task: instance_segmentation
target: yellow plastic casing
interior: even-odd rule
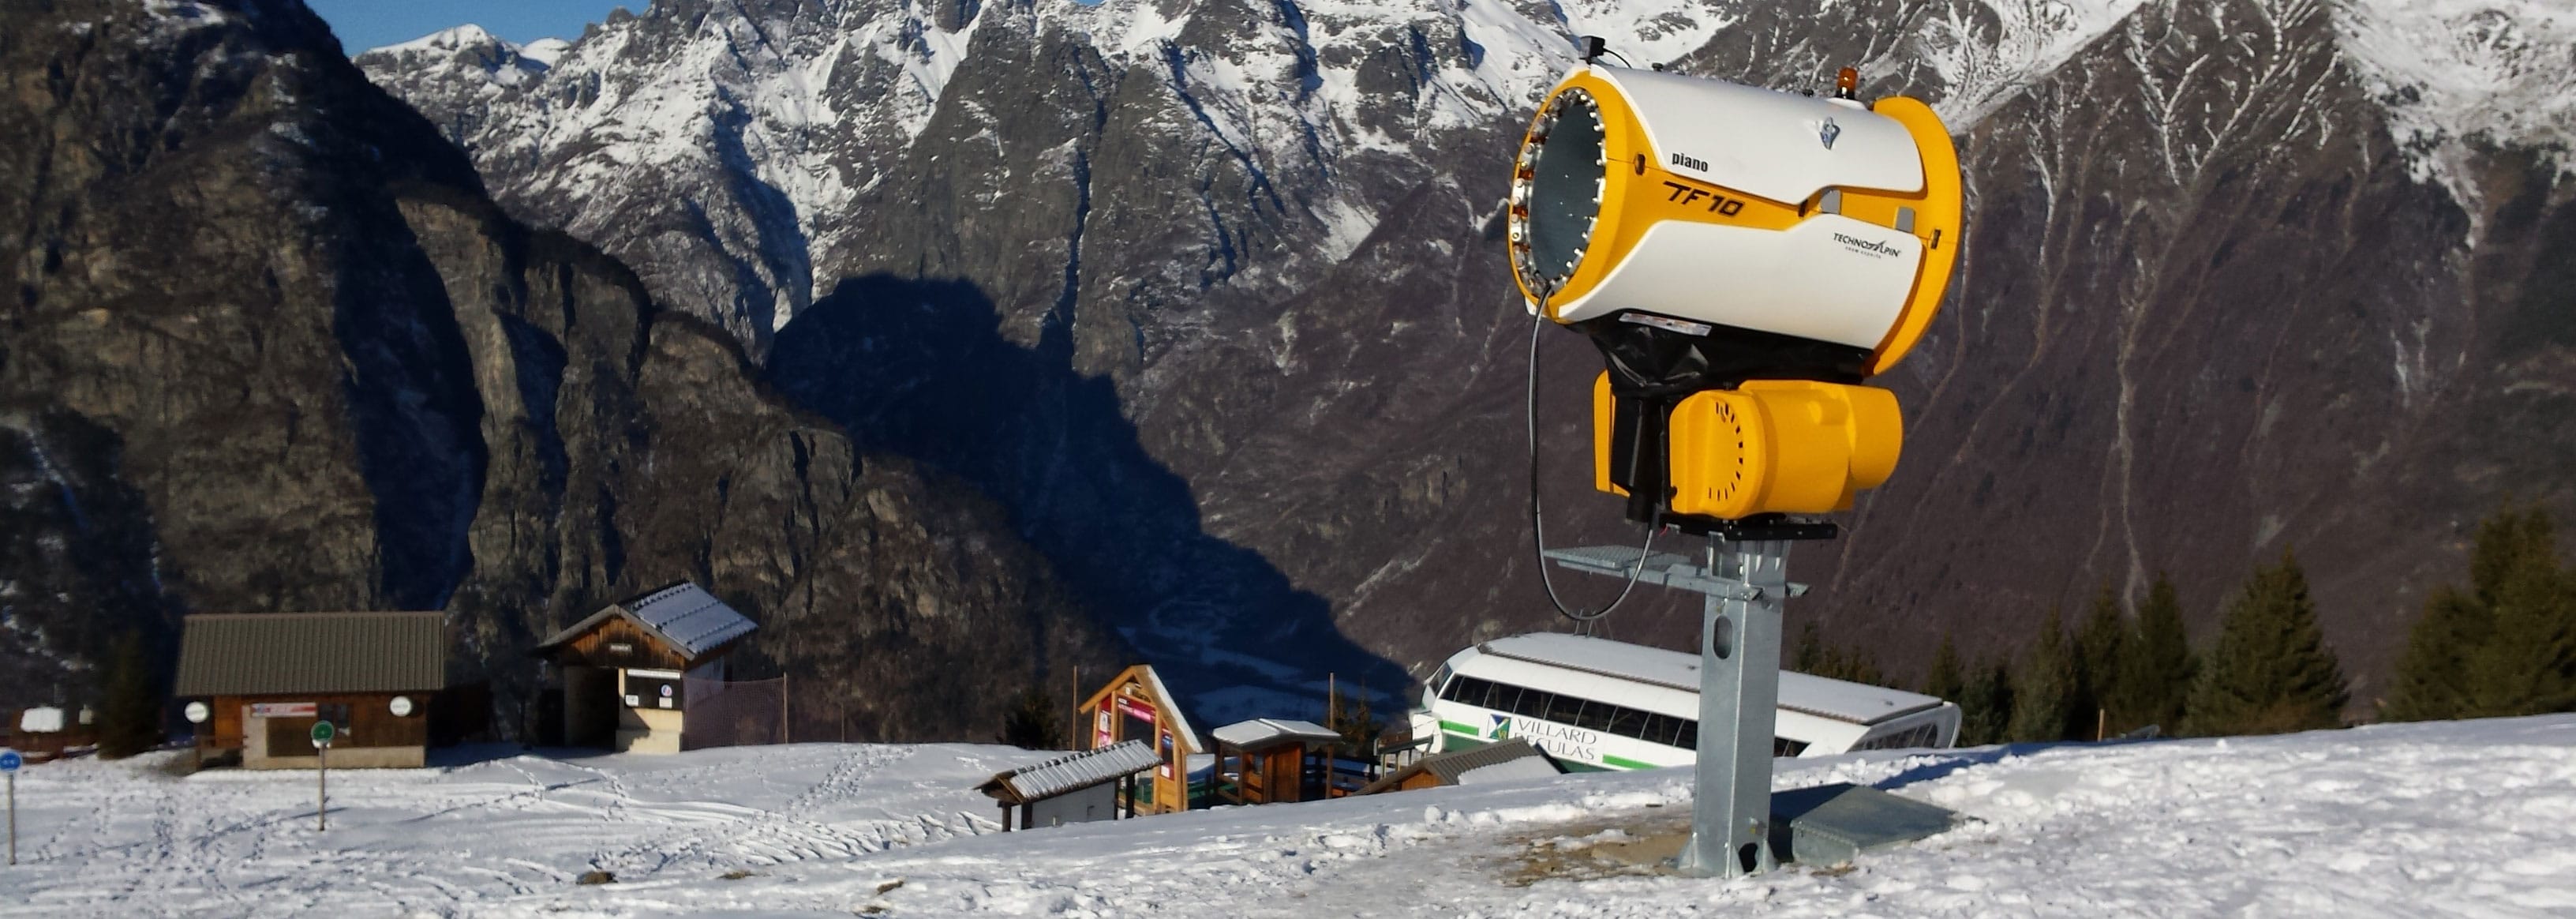
[[[1957,259],[1963,217],[1961,173],[1954,144],[1945,126],[1929,106],[1908,97],[1889,97],[1872,104],[1872,111],[1902,124],[1913,138],[1923,166],[1924,190],[1913,195],[1847,188],[1842,195],[1842,213],[1853,218],[1894,228],[1899,207],[1915,210],[1914,233],[1925,245],[1913,291],[1895,326],[1876,348],[1865,372],[1873,377],[1893,366],[1914,346],[1937,315]]]
[[[1902,448],[1902,417],[1893,394],[1879,388],[1808,381],[1756,380],[1731,391],[1709,390],[1688,396],[1673,410],[1668,427],[1669,479],[1675,491],[1670,504],[1672,513],[1734,519],[1765,513],[1816,514],[1850,509],[1857,492],[1882,485],[1894,470]],[[1595,378],[1594,399],[1596,489],[1626,495],[1611,482],[1610,449],[1613,404],[1607,373]]]
[[[1548,320],[1558,321],[1557,305],[1577,300],[1604,281],[1625,260],[1651,225],[1666,220],[1715,223],[1771,230],[1786,229],[1803,219],[1798,204],[1772,201],[1668,171],[1660,165],[1666,161],[1651,148],[1644,126],[1616,87],[1588,68],[1577,71],[1553,90],[1525,134],[1518,170],[1530,170],[1527,152],[1535,146],[1543,120],[1559,94],[1577,90],[1587,93],[1599,110],[1603,128],[1604,178],[1600,205],[1586,253],[1559,291],[1550,296]],[[1517,268],[1512,274],[1525,297],[1534,304],[1540,297]],[[1515,249],[1528,245],[1519,236],[1522,220],[1510,221]],[[1526,219],[1525,202],[1514,201],[1515,216]]]

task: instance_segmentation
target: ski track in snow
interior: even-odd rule
[[[1688,771],[1593,774],[999,834],[975,782],[1045,754],[989,746],[821,744],[701,751],[675,756],[509,757],[442,769],[334,772],[332,830],[313,831],[311,772],[220,772],[169,780],[141,763],[73,762],[32,767],[20,776],[22,865],[10,872],[0,916],[257,915],[378,916],[845,915],[874,908],[891,915],[1492,916],[2031,916],[2172,915],[2541,917],[2576,914],[2576,715],[2376,727],[2278,737],[1883,753],[1780,763],[1779,788],[1843,781],[1879,785],[1977,819],[1919,844],[1867,854],[1845,873],[1798,866],[1736,882],[1644,875],[1520,880],[1533,845],[1578,852],[1619,828],[1648,831],[1687,819]],[[596,867],[616,872],[618,883],[579,887],[573,878]]]

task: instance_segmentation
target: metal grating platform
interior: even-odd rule
[[[1636,578],[1642,583],[1724,597],[1740,599],[1741,586],[1735,581],[1716,577],[1687,557],[1676,553],[1654,552],[1647,556]],[[1547,550],[1543,555],[1563,567],[1586,573],[1626,579],[1638,561],[1638,550],[1634,547],[1610,545]],[[1791,582],[1788,593],[1793,597],[1805,595],[1808,585]]]

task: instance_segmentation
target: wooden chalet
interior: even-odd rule
[[[1149,665],[1140,664],[1125,669],[1084,701],[1079,709],[1088,727],[1088,749],[1103,749],[1128,740],[1146,743],[1155,753],[1156,764],[1150,780],[1135,785],[1128,804],[1131,812],[1149,814],[1179,812],[1189,809],[1189,759],[1205,751],[1200,739],[1182,712],[1177,701]]]
[[[673,753],[682,750],[688,708],[723,690],[727,655],[758,626],[699,586],[683,581],[604,608],[543,641],[533,652],[553,669],[546,684],[561,693],[562,741],[567,744],[634,752]]]
[[[1151,747],[1139,741],[1123,741],[1107,747],[1069,754],[1028,767],[999,773],[976,788],[998,802],[1004,831],[1117,819],[1120,806],[1128,808],[1124,816],[1134,818],[1138,777],[1156,768],[1158,761]]]
[[[432,707],[449,688],[446,670],[449,637],[443,612],[212,614],[186,616],[174,695],[208,706],[196,730],[199,755],[222,761],[237,753],[246,768],[312,768],[319,763],[309,736],[317,720],[329,720],[340,733],[329,752],[331,768],[423,767],[432,737]]]
[[[1291,803],[1332,798],[1333,750],[1344,738],[1327,727],[1306,721],[1262,718],[1217,727],[1212,736],[1215,742],[1219,800],[1234,804]]]

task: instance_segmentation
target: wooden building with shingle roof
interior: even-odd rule
[[[317,720],[330,720],[340,733],[330,753],[333,768],[423,766],[432,734],[430,713],[437,696],[450,689],[446,671],[449,636],[443,612],[236,613],[186,616],[174,696],[206,704],[205,720],[197,726],[200,752],[238,753],[248,768],[311,768],[319,762],[308,736]]]
[[[633,752],[675,753],[682,750],[689,706],[724,690],[727,655],[758,628],[756,624],[695,583],[677,582],[601,609],[541,642],[532,652],[555,669],[545,681],[561,693],[563,743]]]

